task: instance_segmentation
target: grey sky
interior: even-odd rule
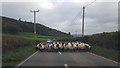
[[[95,0],[91,0],[90,2],[73,2],[75,1],[68,2],[64,2],[64,0],[63,0],[60,2],[57,0],[58,1],[54,1],[34,2],[2,2],[2,16],[10,17],[13,18],[17,19],[21,18],[23,20],[29,21],[33,22],[33,13],[30,12],[30,10],[35,10],[39,9],[40,11],[41,12],[37,13],[37,22],[39,22],[39,23],[47,26],[64,32],[68,32],[75,33],[75,31],[78,31],[78,33],[81,33],[81,30],[82,8],[84,6]],[[86,35],[98,33],[104,32],[108,32],[117,31],[118,29],[118,3],[116,2],[97,2],[97,1],[95,2],[87,7],[86,6],[85,13],[85,33]],[[75,18],[76,16],[77,18],[77,19]]]

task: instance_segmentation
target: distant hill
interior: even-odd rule
[[[33,33],[34,31],[33,26],[34,28],[34,23],[30,22],[23,21],[19,20],[11,19],[13,18],[2,17],[2,32],[5,33],[14,34],[18,32],[24,32]],[[41,35],[50,36],[64,37],[70,36],[66,33],[62,32],[55,29],[50,28],[41,24],[38,24],[37,22],[36,27],[37,34]]]
[[[80,34],[72,34],[73,37],[82,37],[82,35]]]

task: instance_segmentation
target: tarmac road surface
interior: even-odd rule
[[[98,56],[92,53],[88,52],[42,52],[38,51],[24,61],[19,64],[18,66],[63,66],[67,67],[72,66],[118,66],[118,63],[115,62],[108,59],[104,58],[100,56]]]

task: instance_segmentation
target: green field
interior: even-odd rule
[[[4,34],[2,35],[9,36],[22,37],[32,39],[37,40],[41,40],[54,39],[56,37],[48,36],[36,35],[35,35],[31,33],[19,32],[20,33],[12,34]]]

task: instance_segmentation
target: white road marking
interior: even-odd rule
[[[111,61],[117,64],[120,64],[120,63],[119,63],[115,61],[104,57],[90,52],[87,52],[98,57],[100,57],[107,60]]]
[[[24,63],[33,56],[39,51],[37,51],[30,56],[20,63],[18,64],[16,68]]]
[[[61,52],[59,50],[59,55],[61,55]]]
[[[68,65],[66,64],[64,64],[65,68],[68,68]]]

